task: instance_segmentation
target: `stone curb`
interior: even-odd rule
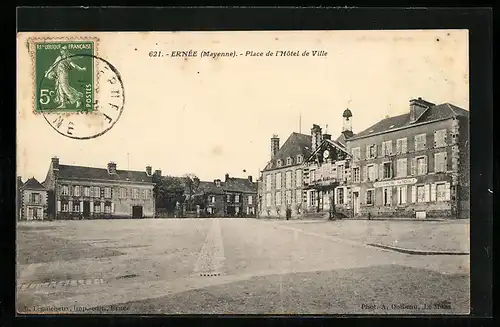
[[[398,252],[415,255],[469,255],[469,252],[447,251],[440,251],[424,250],[420,250],[408,249],[397,247],[391,246],[375,243],[371,243],[366,245],[381,248]]]

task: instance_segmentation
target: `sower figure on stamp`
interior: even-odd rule
[[[80,71],[86,71],[86,67],[81,67],[73,62],[72,58],[70,58],[70,54],[64,46],[60,51],[60,55],[55,60],[53,64],[49,67],[45,73],[45,77],[52,80],[55,80],[55,94],[56,92],[55,102],[60,104],[58,108],[64,108],[68,102],[71,104],[76,104],[76,108],[81,107],[81,100],[83,97],[83,93],[69,85],[69,71],[72,69],[76,69]]]

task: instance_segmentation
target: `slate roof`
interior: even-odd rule
[[[200,181],[198,188],[196,191],[196,193],[214,194],[223,194],[224,192],[222,188],[223,187],[217,187],[214,182],[204,181]]]
[[[253,193],[257,193],[257,183],[253,182],[252,182],[247,178],[240,178],[230,177],[227,181],[222,183],[222,188],[226,191],[232,192]]]
[[[118,181],[139,182],[152,183],[152,177],[147,175],[146,172],[139,171],[117,170],[117,174],[109,174],[107,168],[100,168],[80,166],[64,165],[59,165],[59,172],[58,177],[64,179],[78,179],[101,180]]]
[[[353,136],[357,135],[351,132],[341,132],[339,136],[335,141],[341,145],[345,147],[346,147],[346,133],[351,135],[349,138],[355,137]]]
[[[305,160],[311,153],[311,143],[312,139],[311,135],[301,134],[302,133],[293,132],[288,138],[285,142],[280,148],[273,159],[269,161],[264,170],[268,170],[278,168],[276,163],[279,159],[283,161],[282,168],[286,163],[286,159],[290,157],[294,160],[293,163],[295,164],[296,157],[301,154]]]
[[[30,178],[22,185],[22,189],[39,190],[45,190],[46,188],[33,177],[31,178]]]
[[[469,115],[468,111],[448,103],[432,106],[424,112],[417,122],[411,123],[410,120],[410,112],[404,114],[383,119],[380,121],[354,136],[353,139],[365,137],[375,134],[399,128],[409,127],[414,124],[428,122],[450,118],[457,116],[461,116],[468,117]]]

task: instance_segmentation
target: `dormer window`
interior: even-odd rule
[[[287,165],[291,165],[292,163],[292,158],[287,158]]]
[[[298,155],[297,158],[297,162],[296,160],[297,164],[298,164],[302,163],[302,159],[303,159],[301,155]]]
[[[281,167],[282,165],[282,160],[281,159],[277,161],[277,167]]]

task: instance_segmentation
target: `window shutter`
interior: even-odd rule
[[[443,146],[446,146],[447,144],[447,131],[445,128],[443,131]]]
[[[415,158],[411,158],[411,175],[416,175],[416,163],[417,159]]]
[[[390,187],[387,189],[388,195],[387,193],[388,199],[387,203],[390,205],[392,205],[392,189],[394,188]]]
[[[384,177],[384,165],[383,163],[379,164],[378,175],[378,176],[374,177],[377,179],[377,178],[379,179],[383,179]]]
[[[368,204],[368,190],[366,190],[365,193],[365,204]]]
[[[396,189],[397,197],[397,204],[403,203],[402,202],[402,195],[401,197],[402,190],[402,186],[398,186]]]
[[[412,203],[415,203],[416,201],[416,197],[417,193],[416,195],[417,191],[416,186],[412,186]]]
[[[448,201],[450,200],[450,184],[448,181],[445,185],[445,200]]]
[[[382,152],[383,157],[386,153],[386,146],[385,142],[382,142],[382,147],[381,149],[383,150],[381,150]]]
[[[402,148],[401,150],[403,154],[406,153],[407,153],[407,140],[406,138],[402,140]]]
[[[396,140],[396,153],[399,154],[402,152],[402,141],[398,140]]]
[[[443,166],[443,171],[446,172],[448,170],[447,165],[447,152],[444,152],[443,155],[443,164],[442,168]]]
[[[343,201],[344,205],[347,204],[347,187],[343,187]]]
[[[368,170],[366,165],[362,167],[363,169],[363,181],[366,182],[368,178],[367,173],[368,173],[367,170]]]
[[[435,202],[436,200],[436,184],[434,183],[432,183],[431,186],[430,200],[431,202]]]
[[[388,151],[389,155],[392,155],[392,148],[393,142],[391,141],[393,140],[389,141],[388,146]]]
[[[59,199],[57,202],[57,212],[60,212],[61,210],[61,202]]]
[[[427,184],[424,186],[424,190],[425,202],[429,202],[430,198],[429,200],[430,194],[430,186],[431,185]]]
[[[426,149],[426,145],[427,135],[425,134],[423,134],[422,139],[422,150],[425,150]]]
[[[370,145],[367,145],[366,148],[366,157],[367,159],[370,158]]]
[[[424,156],[424,173],[427,174],[428,172],[428,156],[426,156],[428,155]]]
[[[439,158],[440,157],[439,153],[435,153],[434,156],[434,170],[435,172],[439,172],[440,171]]]
[[[374,150],[375,156],[374,155],[375,159],[378,155],[378,148],[377,144],[372,145],[374,146]]]
[[[111,204],[111,213],[114,213],[115,206],[113,202]]]
[[[407,201],[407,186],[405,185],[403,186],[402,187],[402,203],[406,203]]]

